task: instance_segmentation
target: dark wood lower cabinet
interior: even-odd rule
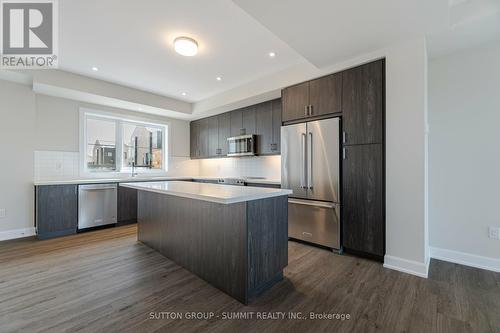
[[[51,185],[49,186],[37,186],[35,189],[36,200],[35,209],[35,216],[38,239],[45,239],[67,235],[76,233],[78,225],[78,185]]]
[[[129,224],[137,222],[137,190],[129,188],[118,186],[118,195],[117,199],[118,205],[117,209],[118,219],[118,225],[122,225]]]
[[[343,224],[342,228],[343,244],[346,251],[365,255],[382,261],[385,253],[385,226],[384,156],[382,144],[372,144],[368,145],[345,146],[345,158],[343,162]]]

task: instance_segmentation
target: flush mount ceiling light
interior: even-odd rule
[[[94,71],[98,71],[99,69],[96,67],[92,67],[93,72]]]
[[[223,78],[219,76],[217,77],[216,78],[217,81],[221,81],[222,79]]]
[[[186,92],[182,92],[181,94],[182,96],[186,96],[188,94]]]
[[[269,57],[273,58],[277,55],[276,54],[275,52],[269,52]]]
[[[198,43],[193,39],[188,37],[182,36],[181,37],[177,37],[174,41],[174,47],[175,51],[181,55],[186,56],[194,56],[197,54],[198,50]]]

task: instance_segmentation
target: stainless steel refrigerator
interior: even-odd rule
[[[293,189],[293,194],[289,196],[289,237],[317,244],[335,249],[340,249],[340,194],[339,190],[340,174],[340,141],[339,137],[340,125],[340,118],[327,119],[285,126],[281,127],[281,182],[282,188]]]

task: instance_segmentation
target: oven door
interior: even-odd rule
[[[254,135],[245,135],[241,136],[228,138],[228,152],[227,156],[250,156],[255,155],[255,142]]]

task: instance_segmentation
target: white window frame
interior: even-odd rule
[[[133,168],[129,167],[123,167],[123,124],[142,124],[149,127],[162,129],[163,136],[162,137],[163,146],[162,161],[162,169],[135,168],[135,172],[139,175],[149,175],[160,176],[168,174],[168,164],[170,149],[170,123],[165,121],[159,121],[146,118],[86,108],[80,108],[80,168],[80,175],[86,177],[91,177],[100,178],[113,176],[122,177],[127,174],[131,174]],[[104,171],[90,171],[87,165],[86,156],[87,146],[87,131],[86,127],[88,118],[99,119],[107,119],[115,121],[116,163],[116,170]]]

